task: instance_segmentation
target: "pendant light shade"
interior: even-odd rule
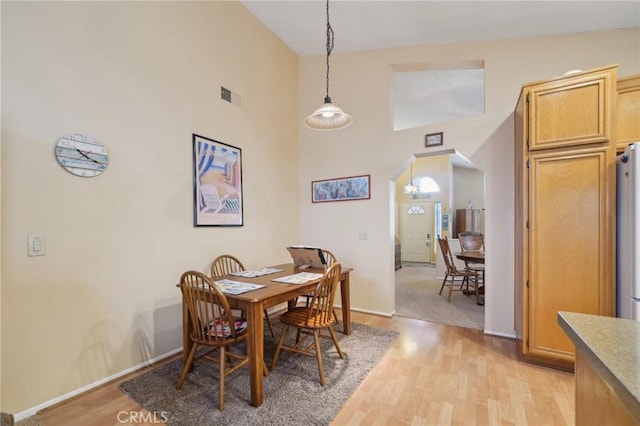
[[[326,47],[327,51],[326,60],[326,96],[324,100],[324,104],[317,109],[303,121],[305,126],[315,130],[331,130],[340,129],[349,126],[353,120],[351,116],[343,111],[340,107],[332,103],[329,93],[329,58],[334,45],[334,33],[329,20],[329,0],[327,0],[326,8],[327,20],[326,32],[327,38]]]
[[[312,129],[319,130],[330,130],[343,128],[348,126],[353,122],[352,117],[348,114],[344,113],[340,107],[331,103],[331,97],[325,97],[325,103],[317,109],[304,120],[306,126]]]
[[[410,181],[408,185],[404,186],[404,193],[407,194],[412,194],[419,191],[419,187],[413,184],[412,164],[411,163],[410,176]]]

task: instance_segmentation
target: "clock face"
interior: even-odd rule
[[[106,148],[94,138],[83,135],[66,135],[58,141],[55,151],[56,157],[61,166],[74,175],[85,177],[93,177],[98,175],[105,171],[109,162],[109,157]]]

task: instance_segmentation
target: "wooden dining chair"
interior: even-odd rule
[[[226,275],[233,272],[245,271],[245,268],[241,261],[234,256],[226,254],[225,255],[221,255],[215,258],[212,263],[210,277],[216,277]],[[272,326],[267,309],[263,310],[267,324],[271,334],[274,339],[277,337]],[[241,315],[246,318],[244,311]]]
[[[455,265],[447,237],[442,237],[438,236],[438,243],[444,259],[446,270],[445,276],[439,293],[441,295],[444,288],[449,288],[448,299],[450,303],[452,291],[462,291],[465,286],[468,294],[470,285],[474,289],[476,294],[478,293],[478,289],[477,272],[468,269],[460,270]]]
[[[466,231],[458,234],[458,238],[462,251],[480,251],[484,250],[484,236],[481,232]],[[479,284],[484,285],[485,271],[484,265],[482,265],[468,261],[465,261],[466,268],[476,272],[478,276]]]
[[[284,325],[271,365],[272,371],[276,364],[281,350],[287,350],[310,356],[316,355],[321,385],[325,386],[325,379],[320,342],[320,337],[329,337],[321,334],[322,330],[327,329],[340,357],[343,358],[343,354],[332,326],[334,322],[333,307],[335,292],[341,273],[341,263],[335,262],[325,272],[321,280],[313,291],[310,306],[300,306],[286,312],[280,316],[280,320]],[[284,345],[285,338],[290,327],[295,327],[299,332],[294,345]],[[307,339],[313,335],[313,341],[307,345]],[[300,333],[304,335],[300,339]]]
[[[192,331],[189,337],[193,345],[184,363],[183,371],[176,385],[177,390],[181,390],[195,360],[202,358],[219,364],[219,378],[220,382],[218,404],[220,411],[224,410],[225,377],[248,364],[249,358],[245,355],[232,352],[231,347],[246,338],[247,324],[246,320],[234,319],[226,297],[219,287],[210,278],[198,271],[187,271],[180,277],[180,286],[184,302],[188,309],[190,322]],[[206,346],[212,349],[196,356],[197,351],[200,346]],[[217,351],[218,357],[213,355]],[[237,361],[234,365],[233,360]]]

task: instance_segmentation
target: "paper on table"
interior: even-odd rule
[[[253,284],[236,281],[225,279],[214,282],[221,288],[223,293],[232,294],[236,295],[251,291],[257,289],[264,287],[264,285]]]
[[[272,281],[287,283],[292,284],[304,284],[310,281],[315,280],[322,277],[324,275],[319,273],[303,272],[291,275],[272,279]]]
[[[245,271],[229,272],[230,275],[238,276],[248,278],[252,278],[270,274],[283,271],[280,269],[272,268],[268,268],[264,267],[266,268],[261,268],[257,270]]]

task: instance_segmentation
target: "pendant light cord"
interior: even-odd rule
[[[326,95],[325,102],[330,102],[329,91],[329,77],[330,67],[329,58],[334,46],[334,32],[330,24],[329,17],[329,0],[327,0],[326,7],[327,22],[326,31],[327,40],[326,45],[327,54],[326,59]]]

